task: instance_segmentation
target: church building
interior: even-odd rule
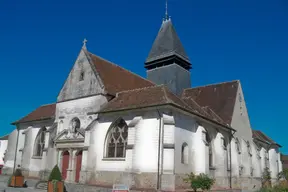
[[[87,49],[85,41],[71,71],[67,78],[54,103],[41,106],[13,123],[16,128],[9,136],[3,172],[11,174],[15,165],[20,167],[26,176],[46,179],[54,166],[58,163],[63,177],[67,183],[74,183],[112,186],[114,184],[125,184],[134,189],[157,189],[173,191],[190,187],[183,180],[187,174],[192,172],[196,174],[204,173],[215,179],[214,188],[232,188],[253,189],[260,188],[262,171],[268,166],[274,183],[282,167],[279,150],[281,146],[259,130],[252,130],[241,84],[239,80],[196,87],[191,86],[191,72],[192,64],[178,36],[170,18],[166,16],[144,64],[147,74],[146,79],[92,53]]]

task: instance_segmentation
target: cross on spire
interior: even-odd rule
[[[82,49],[83,48],[87,49],[86,48],[87,39],[85,38],[84,37]]]
[[[168,0],[164,0],[166,1],[165,8],[165,17],[163,18],[163,22],[171,20],[170,19],[170,17],[168,13]]]

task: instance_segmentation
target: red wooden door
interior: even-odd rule
[[[79,183],[77,182],[79,182],[81,167],[82,163],[82,151],[79,151],[76,157],[76,167],[75,182]]]
[[[65,180],[67,176],[67,170],[69,167],[69,161],[70,155],[68,151],[64,151],[66,152],[63,152],[62,161],[62,176],[63,180]]]

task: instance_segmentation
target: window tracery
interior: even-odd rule
[[[108,133],[106,145],[106,157],[109,158],[124,158],[126,155],[126,150],[128,134],[128,127],[125,121],[121,118],[120,118],[113,124]]]
[[[44,127],[40,129],[36,137],[34,147],[34,153],[33,155],[38,157],[42,157],[45,145],[45,136],[46,128]]]

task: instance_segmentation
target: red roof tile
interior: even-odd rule
[[[27,122],[40,120],[51,119],[55,117],[56,104],[48,104],[50,105],[45,105],[41,106],[35,110],[31,112],[31,113],[19,120],[11,124],[15,124]]]
[[[142,77],[123,68],[106,60],[99,57],[93,54],[88,52],[88,54],[90,57],[94,65],[95,65],[96,71],[100,77],[103,82],[106,91],[110,94],[115,94],[122,91],[135,89],[137,88],[141,88],[148,87],[156,85],[155,84],[148,80],[143,78]]]
[[[252,130],[253,138],[257,139],[261,141],[268,142],[266,143],[278,145],[281,147],[281,146],[274,141],[269,137],[261,131],[257,130]]]
[[[191,98],[202,107],[209,107],[215,114],[216,115],[227,124],[231,124],[232,117],[238,88],[239,84],[239,81],[234,81],[230,82],[227,82],[216,84],[199,87],[186,89],[183,92],[182,97],[183,99],[187,98]]]
[[[100,111],[100,113],[112,112],[116,111],[136,109],[155,106],[170,104],[176,106],[180,108],[188,111],[191,113],[216,123],[223,125],[227,128],[227,124],[223,123],[219,117],[215,118],[217,116],[214,112],[213,116],[212,116],[204,110],[194,101],[190,98],[189,100],[184,100],[176,96],[176,95],[169,91],[167,87],[163,85],[158,86],[154,86],[138,89],[131,90],[127,91],[119,92],[116,97],[104,106]],[[190,101],[188,105],[186,101]]]

